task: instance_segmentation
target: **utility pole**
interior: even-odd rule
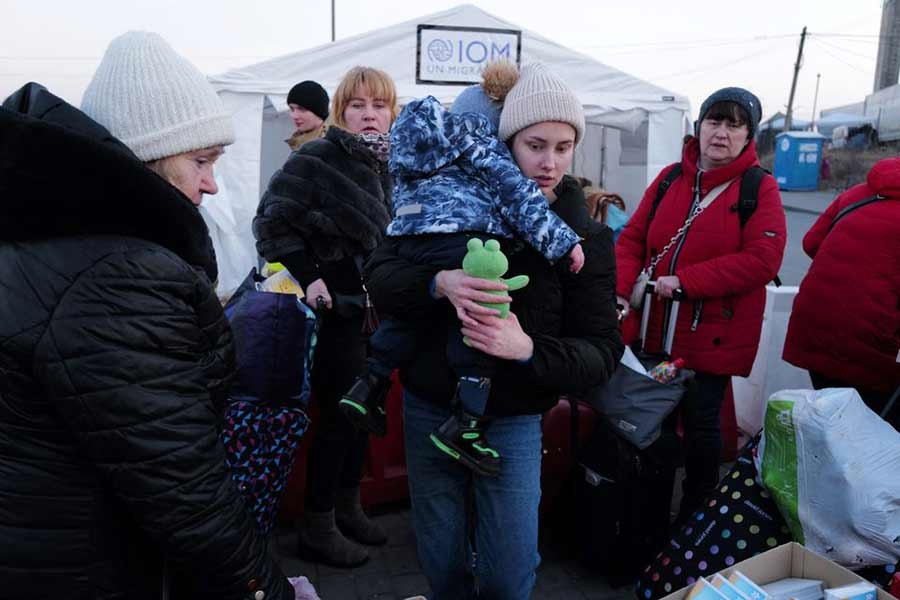
[[[793,102],[795,94],[797,81],[801,66],[804,44],[807,33],[807,27],[804,25],[801,35],[797,59],[795,65],[793,78],[787,108],[787,113],[785,118],[784,131],[790,131],[792,120]]]
[[[810,128],[811,132],[815,130],[816,115],[817,97],[818,97],[821,74],[817,72],[817,78],[812,112],[812,116]]]
[[[331,0],[331,41],[334,42],[336,38],[335,31],[336,31],[335,26],[335,0]]]

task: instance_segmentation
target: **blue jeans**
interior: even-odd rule
[[[502,456],[502,475],[498,478],[479,477],[437,449],[429,439],[429,434],[450,416],[452,412],[404,392],[404,421],[406,454],[413,520],[420,562],[432,589],[431,600],[466,600],[480,597],[495,600],[527,600],[534,586],[540,558],[538,551],[538,511],[540,499],[541,423],[539,415],[492,418],[488,431],[492,445]],[[474,514],[467,513],[467,502],[470,485],[474,492]],[[474,536],[469,540],[469,517],[474,518]]]

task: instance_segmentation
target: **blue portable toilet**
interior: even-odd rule
[[[774,167],[774,174],[780,190],[817,190],[818,182],[823,146],[826,138],[818,133],[802,131],[782,132],[776,136]]]

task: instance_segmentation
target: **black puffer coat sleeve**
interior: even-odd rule
[[[569,273],[567,265],[560,265],[565,310],[563,314],[563,334],[558,337],[536,333],[532,334],[534,352],[530,367],[536,383],[559,392],[576,392],[605,383],[617,367],[624,350],[615,309],[615,294],[616,274],[612,231],[608,227],[595,225],[583,244],[585,264],[580,274]]]
[[[109,254],[75,279],[59,303],[35,352],[34,369],[52,403],[74,436],[86,460],[92,461],[105,484],[125,505],[140,527],[156,542],[171,564],[198,583],[200,598],[241,599],[250,596],[248,585],[254,579],[269,599],[293,598],[292,588],[270,555],[226,468],[224,452],[219,436],[220,403],[217,394],[225,388],[233,365],[231,335],[221,309],[208,281],[171,253],[150,245],[146,248]]]
[[[373,252],[364,266],[364,277],[372,302],[379,313],[407,320],[420,320],[430,315],[439,303],[429,295],[431,282],[440,269],[433,266],[412,263],[398,255],[396,241],[388,236]]]
[[[312,282],[320,278],[317,262],[308,239],[310,229],[307,222],[317,205],[319,192],[309,181],[298,174],[288,172],[284,169],[277,171],[273,176],[259,204],[257,214],[252,223],[252,231],[257,241],[256,246],[258,253],[269,262],[283,262],[304,289]],[[316,160],[307,157],[295,156],[294,163]],[[319,169],[327,169],[327,165],[319,164]]]

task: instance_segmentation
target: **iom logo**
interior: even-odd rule
[[[441,62],[447,62],[452,58],[453,52],[452,44],[448,40],[438,39],[433,39],[428,45],[427,50],[428,56],[431,60]]]
[[[513,59],[511,43],[500,44],[487,40],[470,40],[434,39],[427,45],[427,53],[430,60],[440,62],[447,62],[455,58],[457,63],[479,64],[502,59],[509,61]]]
[[[416,67],[417,83],[459,84],[478,83],[481,71],[487,63],[502,59],[518,64],[521,56],[521,31],[509,30],[429,25],[419,25],[417,29],[417,42]]]

